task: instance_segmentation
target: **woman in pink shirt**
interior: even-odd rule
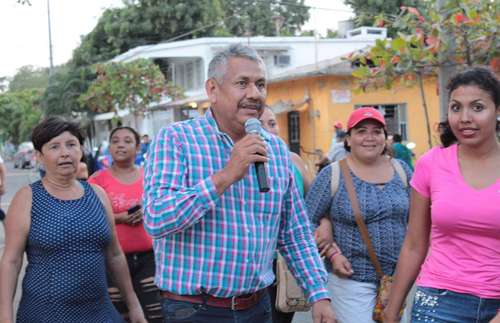
[[[416,278],[417,289],[412,315],[412,322],[488,322],[499,319],[500,299],[500,144],[497,137],[500,118],[500,82],[488,69],[474,68],[456,75],[448,84],[449,96],[448,117],[441,139],[443,146],[434,148],[421,157],[417,163],[411,183],[412,193],[409,227],[396,269],[396,275],[389,303],[385,311],[385,322],[399,322],[398,313],[408,291]]]
[[[139,134],[133,129],[129,127],[117,127],[111,131],[109,151],[112,157],[112,163],[111,167],[96,173],[89,178],[88,182],[99,185],[103,188],[111,202],[115,220],[118,239],[126,256],[134,288],[145,313],[148,322],[162,322],[159,291],[154,282],[155,268],[151,237],[146,233],[142,223],[142,211],[141,202],[143,191],[143,169],[135,165],[136,154],[140,149],[140,143]],[[112,277],[108,276],[109,292],[113,303],[119,312],[126,318],[128,311],[118,290],[115,285]]]

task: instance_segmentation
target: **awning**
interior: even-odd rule
[[[291,100],[286,100],[288,101],[281,100],[281,99],[270,105],[269,106],[272,111],[276,114],[287,113],[293,111],[298,111],[300,112],[306,110],[309,106],[310,98],[308,93],[306,93],[302,101],[294,102]]]
[[[161,108],[178,107],[190,106],[194,108],[199,105],[209,100],[206,94],[201,94],[203,95],[191,96],[186,98],[168,102],[169,103],[161,104]],[[197,106],[192,106],[195,105]]]

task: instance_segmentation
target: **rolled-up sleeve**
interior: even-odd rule
[[[145,212],[144,217],[144,224],[147,231],[153,238],[157,238],[184,230],[196,223],[210,210],[214,208],[219,197],[211,177],[206,178],[191,186],[186,186],[188,168],[186,154],[182,142],[178,139],[178,135],[171,126],[161,130],[153,141],[149,151],[144,173],[144,188],[143,203]]]

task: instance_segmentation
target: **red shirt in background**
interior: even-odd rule
[[[135,182],[130,184],[122,183],[112,175],[110,169],[101,170],[92,175],[87,182],[98,185],[104,189],[111,203],[114,214],[125,212],[130,208],[141,203],[143,191],[143,170],[141,167],[139,177]],[[116,224],[117,237],[122,248],[125,253],[144,252],[152,249],[152,239],[146,232],[142,223],[136,225],[122,224]]]

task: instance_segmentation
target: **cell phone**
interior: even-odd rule
[[[128,209],[127,212],[129,214],[131,214],[141,209],[141,205],[137,204],[139,205],[136,205]]]

